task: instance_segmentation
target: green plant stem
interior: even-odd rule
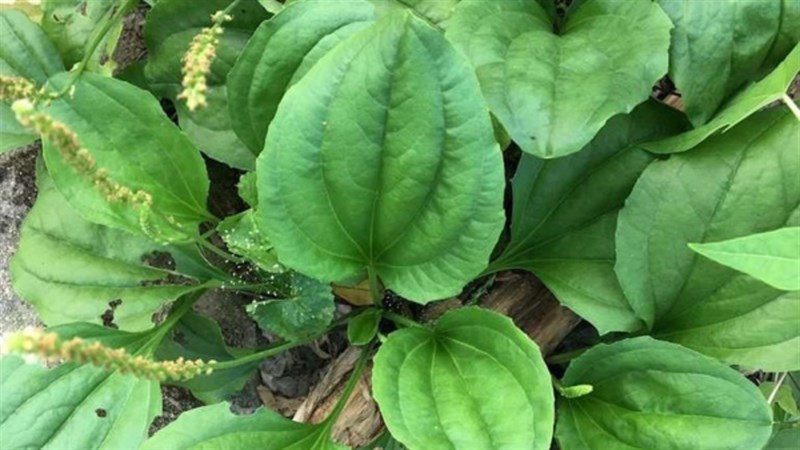
[[[138,0],[123,0],[121,5],[115,10],[112,8],[110,15],[105,19],[100,28],[96,28],[86,46],[84,50],[84,55],[82,59],[71,73],[65,85],[55,96],[59,97],[67,93],[85,70],[89,61],[102,41],[113,26],[134,6],[138,3]]]
[[[783,101],[792,112],[795,116],[798,121],[800,121],[800,109],[795,103],[792,98],[791,98],[786,94],[784,94],[782,98]]]
[[[421,328],[426,328],[424,325],[419,323],[414,320],[399,314],[394,313],[390,311],[382,311],[383,317],[390,320],[396,324],[408,328],[414,327]]]
[[[209,289],[216,287],[216,282],[212,281],[199,286],[198,289],[188,294],[181,299],[165,320],[165,321],[156,327],[152,335],[147,342],[137,354],[142,354],[150,356],[160,344],[164,337],[193,306],[200,297]]]
[[[237,367],[255,361],[261,360],[276,355],[292,348],[306,344],[312,340],[302,340],[300,341],[283,341],[272,345],[258,352],[239,358],[232,360],[214,364],[213,367],[214,370],[222,370]]]
[[[332,324],[324,331],[309,339],[294,341],[281,341],[273,344],[264,349],[252,354],[232,360],[218,363],[213,366],[214,370],[220,370],[233,368],[258,360],[270,357],[295,347],[307,344],[315,340],[337,328],[345,324],[353,314],[351,313],[341,318]]]
[[[214,24],[220,26],[224,21],[224,16],[231,13],[232,10],[239,4],[241,0],[235,0],[232,2],[223,10],[221,15],[217,19]]]
[[[588,348],[579,349],[551,356],[546,359],[547,363],[552,364],[563,364],[568,362],[584,353]]]
[[[334,408],[325,420],[325,426],[330,430],[338,419],[342,411],[343,411],[365,368],[370,355],[372,351],[373,345],[371,344],[362,350],[360,355],[346,384],[341,395]]]
[[[241,264],[246,262],[245,260],[229,253],[223,250],[207,241],[203,239],[198,239],[197,242],[199,244],[204,248],[210,251],[220,257],[228,261],[231,261],[238,264]]]
[[[377,274],[373,266],[368,266],[367,270],[368,276],[368,281],[372,300],[374,305],[378,306],[382,306],[382,300],[383,296],[380,289],[378,282]]]
[[[775,402],[779,390],[787,376],[788,372],[784,372],[780,374],[775,382],[775,384],[767,399],[767,403],[771,405]]]

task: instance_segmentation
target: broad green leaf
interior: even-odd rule
[[[612,118],[591,142],[579,153],[554,160],[546,160],[527,154],[523,155],[512,183],[514,200],[510,242],[498,259],[491,264],[490,270],[526,269],[533,272],[542,280],[561,302],[591,322],[602,334],[612,331],[634,331],[643,325],[623,294],[614,272],[614,237],[617,213],[641,173],[654,158],[638,147],[640,143],[662,136],[668,136],[685,129],[685,123],[679,113],[653,101],[647,101],[629,114]]]
[[[152,315],[167,303],[188,292],[198,290],[198,284],[190,279],[171,276],[172,272],[147,265],[158,260],[169,259],[168,253],[174,248],[157,245],[146,239],[84,220],[70,207],[46,174],[40,171],[38,178],[38,198],[22,226],[19,247],[10,264],[11,279],[14,288],[21,297],[35,307],[39,316],[46,324],[51,325],[80,321],[111,324],[125,330],[143,330],[153,326]]]
[[[42,30],[22,12],[13,10],[0,10],[0,17],[0,75],[26,78],[39,85],[43,85],[49,77],[64,70],[59,54]],[[8,104],[0,102],[0,153],[32,143],[36,139],[36,135],[23,127],[17,121],[15,115]]]
[[[64,66],[56,49],[38,25],[30,20],[25,14],[15,10],[1,10],[0,15],[0,59],[0,75],[24,77],[42,86],[48,78],[64,70]]]
[[[257,206],[258,202],[257,191],[257,174],[254,172],[247,172],[241,176],[238,184],[237,185],[237,191],[240,197],[247,205],[252,207]]]
[[[31,132],[26,128],[17,122],[15,114],[7,104],[0,103],[0,154],[10,150],[28,145],[32,143],[37,139],[37,135]]]
[[[164,360],[174,360],[180,357],[190,360],[201,359],[205,361],[214,360],[218,362],[227,361],[250,354],[252,350],[237,349],[226,346],[222,333],[217,323],[205,316],[189,312],[175,326],[156,352],[156,358]],[[175,384],[188,388],[195,397],[208,404],[222,402],[228,400],[231,395],[241,390],[244,385],[261,361],[257,360],[250,363],[227,369],[216,370],[209,375],[200,375],[190,380],[176,383]]]
[[[386,287],[413,301],[425,302],[454,295],[486,266],[490,253],[503,226],[503,163],[476,78],[463,57],[433,28],[405,11],[386,16],[373,26],[350,37],[320,60],[287,94],[274,120],[258,163],[258,211],[264,227],[285,265],[323,281],[364,279],[367,267],[373,268]]]
[[[405,446],[404,446],[391,436],[387,429],[382,434],[372,442],[364,446],[358,448],[358,450],[407,450]]]
[[[225,86],[219,86],[210,89],[206,94],[208,105],[191,112],[186,106],[184,102],[180,101],[175,102],[180,126],[195,145],[211,158],[224,163],[232,167],[244,170],[255,170],[256,154],[248,150],[234,133],[231,123],[231,117],[228,113],[228,103],[227,90]]]
[[[792,416],[800,416],[800,412],[791,387],[787,384],[782,384],[777,389],[774,401],[776,406],[787,413]],[[763,382],[759,385],[759,389],[765,398],[769,399],[776,388],[775,382]],[[785,383],[790,383],[787,379]]]
[[[773,371],[800,369],[800,293],[780,291],[756,279],[702,257],[688,247],[688,243],[721,241],[783,227],[800,226],[800,155],[796,148],[800,138],[800,126],[790,112],[781,107],[756,114],[724,134],[712,137],[693,150],[650,165],[638,181],[619,217],[616,239],[616,270],[624,292],[637,314],[647,322],[654,336],[675,342],[730,363]]]
[[[70,68],[84,58],[87,45],[96,31],[114,12],[120,6],[120,2],[115,0],[43,0],[42,28],[59,51],[67,68]],[[120,22],[113,25],[101,42],[89,60],[87,69],[107,75],[111,75],[116,66],[113,57],[124,24]]]
[[[658,3],[669,16],[675,26],[670,49],[670,76],[681,93],[686,112],[693,124],[699,126],[707,122],[731,94],[739,90],[744,84],[757,78],[775,43],[780,30],[784,8],[781,1],[745,0],[726,0],[704,1],[682,0],[659,0]],[[786,49],[787,53],[796,44],[796,40]],[[785,55],[775,55],[781,60]]]
[[[800,40],[800,2],[793,0],[779,0],[781,5],[781,19],[776,38],[772,44],[770,54],[765,61],[767,67],[780,63],[784,58]]]
[[[776,432],[764,450],[796,450],[800,444],[800,428],[796,427],[783,429]]]
[[[267,130],[287,89],[301,79],[316,62],[340,42],[360,30],[370,25],[375,19],[372,5],[366,0],[353,0],[345,2],[332,2],[324,0],[305,0],[292,3],[278,15],[262,24],[255,32],[228,75],[228,90],[230,115],[234,131],[255,155],[263,149]]]
[[[719,263],[745,273],[766,283],[776,288],[789,291],[800,290],[800,227],[790,227],[719,242],[689,244],[690,248],[700,254]]]
[[[329,285],[293,272],[291,279],[290,291],[286,297],[274,300],[254,302],[246,307],[248,312],[262,329],[272,332],[290,341],[299,341],[308,339],[325,331],[333,320],[335,309],[334,298]]]
[[[241,213],[227,218],[218,225],[218,231],[230,251],[245,257],[262,269],[268,272],[280,272],[284,270],[279,262],[275,251],[267,236],[261,230],[257,222],[257,213],[251,209]]]
[[[755,385],[734,370],[714,360],[675,344],[657,341],[646,336],[594,347],[572,361],[562,380],[563,385],[588,384],[594,386],[591,393],[574,399],[560,398],[556,436],[563,450],[647,449],[760,449],[766,444],[772,429],[772,413]]]
[[[373,371],[373,393],[388,428],[396,439],[412,450],[449,448],[480,449],[549,449],[552,436],[554,399],[549,373],[537,346],[506,317],[490,311],[472,307],[450,311],[440,318],[433,328],[413,327],[393,332],[376,354]]]
[[[389,3],[396,7],[406,8],[410,9],[420,16],[424,18],[432,24],[444,27],[449,19],[453,14],[456,7],[460,0],[388,0],[370,0],[379,8],[383,7],[380,3]]]
[[[354,345],[366,345],[376,336],[381,318],[381,310],[374,308],[369,308],[349,320],[347,326],[347,332],[348,340]]]
[[[448,24],[446,34],[471,60],[490,108],[515,142],[526,152],[544,158],[561,157],[578,151],[585,146],[612,116],[628,112],[649,97],[653,83],[667,72],[670,20],[657,5],[647,0],[586,0],[577,9],[571,8],[559,35],[554,33],[550,15],[534,0],[461,0]]]
[[[688,150],[696,146],[709,137],[718,132],[725,132],[754,113],[783,97],[800,70],[800,45],[796,45],[794,49],[777,68],[761,80],[751,85],[740,94],[732,99],[713,119],[704,125],[682,134],[644,145],[647,150],[657,153],[676,153]]]
[[[197,225],[211,217],[206,208],[208,181],[204,162],[200,154],[162,111],[157,100],[148,93],[124,82],[86,72],[75,85],[74,95],[62,97],[52,101],[45,111],[76,133],[83,147],[88,150],[99,168],[106,170],[110,179],[134,191],[143,190],[152,196],[152,214],[147,214],[142,224],[142,209],[125,203],[109,201],[94,185],[92,180],[69,165],[59,151],[49,142],[44,143],[44,156],[48,169],[58,188],[77,211],[90,221],[136,233],[144,234],[160,241],[193,241],[198,234]],[[64,73],[51,79],[50,83],[57,89],[63,87],[67,77]]]
[[[149,54],[145,72],[149,85],[157,94],[177,102],[180,123],[193,143],[211,157],[234,167],[247,170],[253,170],[258,151],[251,151],[234,133],[228,110],[226,79],[228,73],[253,32],[269,15],[256,0],[241,0],[231,13],[233,20],[225,23],[207,79],[208,90],[206,95],[209,103],[206,107],[192,112],[188,110],[182,100],[175,100],[181,89],[183,57],[190,45],[192,38],[211,25],[211,14],[226,8],[231,0],[160,0],[148,14],[144,35]],[[244,107],[234,103],[233,108]]]
[[[11,355],[0,358],[0,389],[4,393],[0,398],[0,446],[4,449],[83,449],[136,450],[145,439],[151,422],[161,411],[161,394],[158,382],[112,372],[90,365],[62,364],[50,369],[37,364],[26,364],[21,357]],[[67,325],[66,334],[77,335],[89,341],[98,341],[110,346],[123,347],[133,354],[143,346],[146,334],[126,333],[86,324]]]
[[[205,448],[230,449],[293,450],[343,450],[347,448],[334,443],[329,436],[329,427],[322,425],[315,425],[294,422],[266,409],[258,409],[254,414],[237,416],[229,411],[230,405],[225,402],[216,405],[199,408],[182,413],[177,420],[158,432],[144,443],[140,450],[184,450]]]

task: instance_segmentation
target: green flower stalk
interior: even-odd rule
[[[107,170],[96,167],[96,162],[89,151],[81,146],[76,134],[64,124],[55,120],[50,116],[37,110],[35,104],[27,97],[14,102],[12,108],[21,124],[33,130],[51,143],[61,154],[64,159],[75,171],[89,179],[100,193],[111,203],[124,203],[129,204],[139,209],[141,214],[148,214],[152,205],[152,196],[147,192],[140,190],[135,191],[111,179],[108,174]]]
[[[198,108],[207,106],[206,93],[208,88],[207,83],[207,75],[210,71],[212,63],[216,55],[216,50],[219,44],[219,38],[223,33],[222,23],[232,20],[232,16],[222,11],[218,11],[210,17],[214,23],[211,27],[205,28],[193,38],[188,50],[182,59],[183,65],[182,69],[183,77],[182,83],[183,89],[177,98],[185,101],[190,111],[194,111]]]
[[[184,381],[203,374],[210,374],[216,361],[186,360],[182,358],[172,361],[154,361],[143,356],[135,356],[120,348],[115,349],[107,347],[98,342],[87,342],[77,337],[63,342],[56,333],[46,332],[41,329],[34,328],[9,335],[5,343],[6,351],[10,352],[33,355],[47,362],[72,362],[80,364],[90,364],[111,371],[118,371],[123,374],[130,374],[140,378],[156,380],[160,382],[169,381]]]

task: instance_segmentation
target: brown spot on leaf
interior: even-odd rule
[[[100,418],[104,418],[107,416],[107,412],[106,410],[102,408],[99,408],[95,410],[96,415]]]
[[[100,317],[104,326],[109,328],[118,329],[118,326],[114,322],[114,312],[118,306],[122,304],[122,299],[111,300],[108,304],[110,308],[106,309]]]

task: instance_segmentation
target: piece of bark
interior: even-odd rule
[[[372,441],[383,430],[383,424],[377,405],[371,395],[371,362],[365,369],[346,405],[333,428],[332,432],[334,439],[350,446],[362,446]],[[363,348],[351,346],[336,358],[329,366],[322,378],[313,388],[292,419],[299,422],[319,423],[324,420],[335,406]]]
[[[481,306],[511,317],[518,326],[539,345],[543,355],[550,353],[580,321],[579,317],[561,305],[538,279],[527,273],[507,272],[499,275],[490,292],[482,302]],[[333,429],[333,436],[338,442],[357,447],[369,443],[380,434],[384,427],[378,408],[371,395],[371,367],[369,365]],[[313,388],[294,417],[294,421],[318,423],[325,419],[335,405],[359,355],[360,348],[350,347],[332,362],[322,379]]]

